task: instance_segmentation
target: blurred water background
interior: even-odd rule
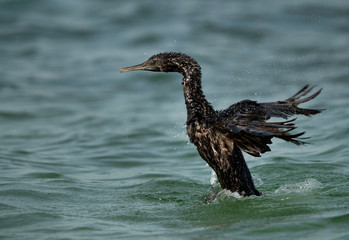
[[[123,1],[103,0],[0,0],[0,239],[293,239],[348,239],[349,215],[349,135],[349,2],[345,0],[299,0],[289,1],[267,0],[170,1],[140,0]],[[261,101],[282,100],[292,95],[307,83],[324,89],[321,95],[303,106],[328,109],[321,114],[311,118],[299,117],[297,121],[298,131],[306,131],[312,145],[299,147],[275,139],[272,151],[257,159],[244,154],[259,189],[265,194],[261,197],[238,198],[227,191],[221,192],[215,201],[207,204],[202,200],[211,193],[211,171],[189,142],[185,130],[186,115],[180,75],[175,73],[136,72],[124,74],[119,73],[120,68],[142,62],[153,54],[166,51],[180,51],[192,56],[201,64],[203,73],[203,91],[216,109],[221,109],[246,98]]]

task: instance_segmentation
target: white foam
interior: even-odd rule
[[[220,200],[222,200],[230,198],[240,199],[244,197],[237,192],[233,192],[229,190],[225,189],[224,189],[217,194],[217,198]]]
[[[216,187],[219,185],[217,176],[215,172],[214,171],[214,170],[211,171],[210,183],[214,189]]]
[[[313,178],[309,178],[305,180],[305,181],[293,184],[287,184],[276,189],[275,192],[277,194],[283,194],[296,193],[300,193],[309,192],[315,189],[322,188],[322,183],[317,180]]]

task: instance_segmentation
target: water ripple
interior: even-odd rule
[[[90,0],[60,1],[27,0],[23,1],[0,1],[0,207],[1,237],[9,239],[43,238],[88,239],[113,239],[117,237],[127,239],[197,239],[201,238],[224,239],[281,239],[326,239],[345,238],[349,198],[348,183],[348,102],[349,72],[348,5],[342,1],[246,1],[171,1],[94,1]],[[303,107],[327,108],[325,112],[311,118],[299,117],[297,123],[300,131],[306,131],[312,144],[300,147],[275,140],[271,151],[258,158],[245,156],[259,190],[264,194],[260,197],[237,198],[227,191],[222,190],[216,202],[205,204],[203,199],[211,194],[210,169],[200,157],[186,135],[185,125],[186,115],[180,75],[175,73],[134,72],[129,74],[119,74],[120,68],[143,61],[153,54],[164,51],[182,51],[192,56],[201,64],[203,75],[203,91],[215,107],[222,108],[246,98],[261,101],[273,101],[287,98],[307,83],[324,88],[320,96]]]

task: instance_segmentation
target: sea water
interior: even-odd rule
[[[284,1],[271,0],[263,1],[153,1],[31,0],[1,0],[0,5],[0,239],[300,239],[348,239],[349,213],[349,152],[348,148],[349,136],[349,2],[308,0]],[[203,92],[216,109],[222,109],[239,100],[273,101],[286,99],[308,84],[323,88],[323,93],[303,107],[327,109],[320,114],[310,118],[299,116],[296,122],[298,127],[294,132],[306,131],[310,144],[301,147],[275,139],[271,151],[256,159],[244,154],[257,187],[264,195],[242,198],[228,191],[221,191],[213,202],[204,202],[205,197],[211,195],[216,183],[211,177],[211,170],[201,158],[187,137],[185,127],[186,115],[180,75],[176,73],[133,72],[120,74],[120,68],[143,62],[153,54],[166,51],[178,51],[190,55],[201,64],[203,75]]]

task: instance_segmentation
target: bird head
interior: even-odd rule
[[[148,60],[143,63],[136,65],[128,67],[123,68],[119,71],[122,72],[141,70],[150,71],[161,72],[178,72],[182,73],[183,71],[182,67],[183,61],[183,59],[189,58],[188,56],[180,53],[175,53],[169,52],[167,53],[162,53],[151,56]]]

